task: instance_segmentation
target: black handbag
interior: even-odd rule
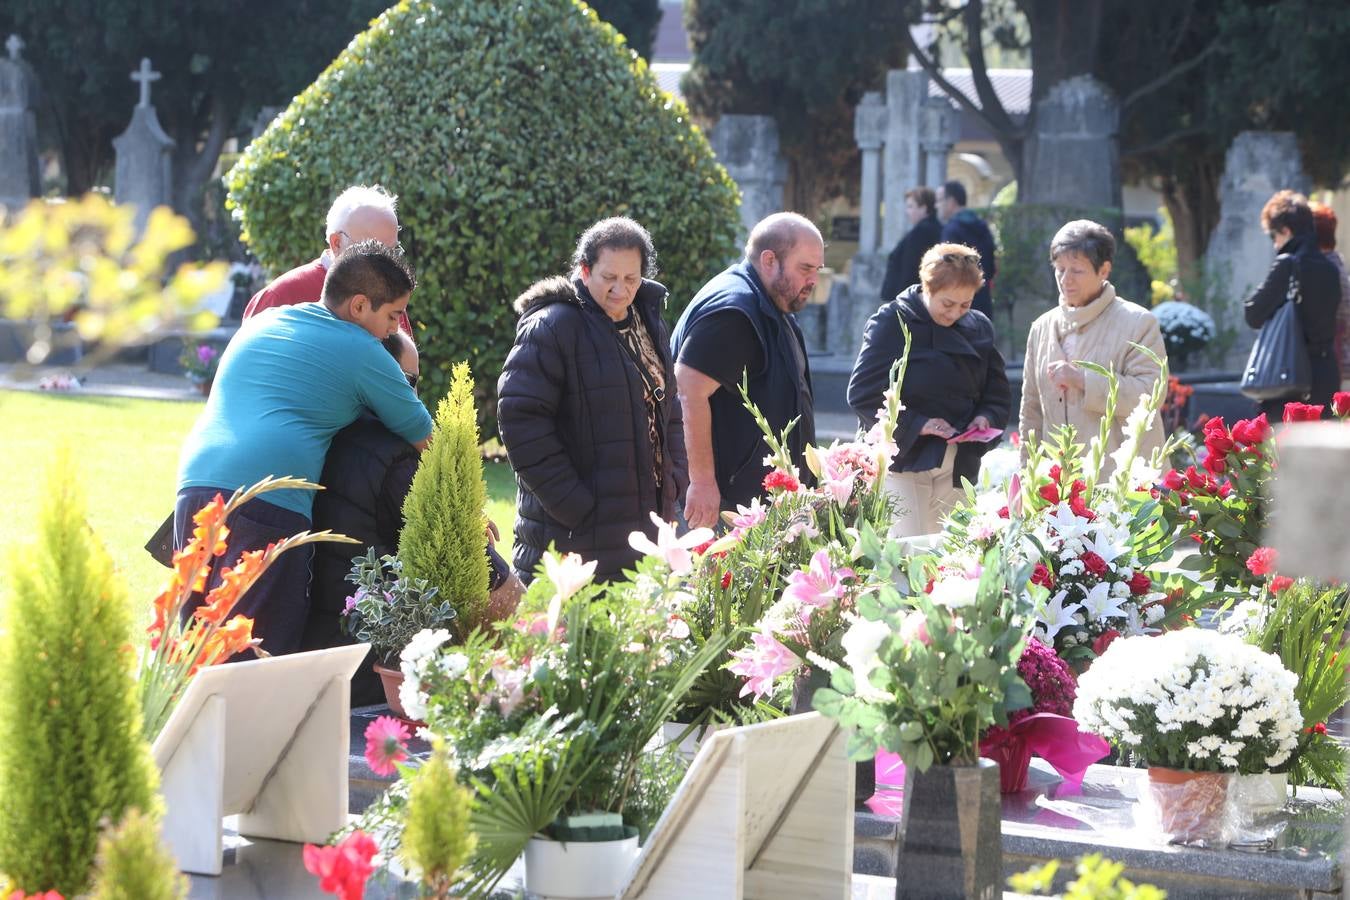
[[[1240,391],[1243,395],[1258,402],[1307,396],[1311,390],[1311,361],[1297,309],[1302,299],[1295,260],[1286,295],[1286,300],[1269,320],[1263,324],[1254,342],[1241,380]]]

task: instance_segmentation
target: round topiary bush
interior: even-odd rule
[[[381,15],[252,143],[226,177],[230,206],[241,220],[244,239],[263,263],[276,273],[314,258],[323,247],[324,218],[334,196],[349,183],[379,183],[400,196],[401,241],[420,278],[410,309],[423,354],[424,396],[432,402],[447,391],[452,363],[466,359],[480,376],[479,391],[488,398],[515,333],[511,301],[534,280],[563,271],[579,234],[597,219],[625,213],[643,223],[654,236],[664,283],[672,290],[669,313],[675,316],[703,282],[735,257],[738,220],[736,189],[682,104],[660,90],[644,62],[628,49],[621,35],[576,0],[404,0]],[[495,403],[482,404],[489,424]]]

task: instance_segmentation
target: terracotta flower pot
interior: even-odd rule
[[[1225,822],[1230,774],[1217,772],[1198,772],[1151,766],[1148,770],[1149,789],[1156,822],[1161,832],[1169,837],[1173,843],[1203,843],[1210,846],[1221,845],[1224,841]]]
[[[373,667],[376,673],[380,678],[387,704],[394,715],[406,724],[415,729],[425,727],[425,723],[419,720],[411,719],[407,714],[400,700],[399,690],[404,680],[404,676],[401,670],[388,668],[376,663]]]

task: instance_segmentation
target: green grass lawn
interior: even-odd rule
[[[87,501],[89,521],[123,576],[139,620],[148,620],[150,600],[159,592],[167,572],[142,549],[147,539],[173,509],[179,448],[202,407],[199,403],[0,391],[0,444],[7,461],[0,478],[0,582],[11,563],[10,551],[32,539],[49,462],[60,445],[68,447]],[[503,532],[499,549],[509,561],[514,508],[514,478],[506,462],[485,462],[485,473],[489,495],[488,513]]]

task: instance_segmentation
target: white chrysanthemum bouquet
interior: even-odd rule
[[[1275,655],[1264,653],[1236,636],[1198,628],[1189,628],[1154,637],[1142,636],[1116,640],[1080,679],[1073,713],[1083,731],[1091,731],[1140,756],[1149,765],[1183,770],[1252,774],[1277,770],[1289,763],[1303,724],[1294,692],[1297,681]]]

